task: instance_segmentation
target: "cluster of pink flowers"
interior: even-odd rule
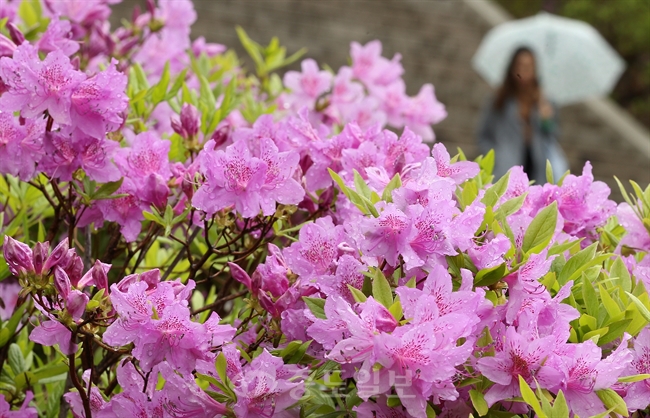
[[[430,126],[439,122],[447,116],[444,105],[437,101],[432,84],[425,84],[416,96],[410,98],[406,93],[406,84],[401,77],[404,71],[400,62],[401,57],[398,53],[390,60],[382,56],[382,44],[378,41],[372,41],[363,46],[353,41],[350,53],[352,61],[351,66],[342,66],[336,75],[318,69],[318,65],[312,58],[302,61],[302,72],[288,71],[284,77],[284,83],[291,91],[279,99],[281,107],[295,111],[306,108],[328,125],[344,125],[354,121],[364,129],[376,125],[389,125],[395,128],[407,127],[423,137],[424,141],[432,141],[436,138]]]
[[[281,417],[349,415],[359,417],[447,417],[506,413],[552,417],[558,410],[580,417],[648,410],[650,402],[650,204],[650,189],[635,188],[636,197],[617,206],[604,182],[594,180],[589,162],[580,175],[567,175],[555,184],[531,185],[522,167],[513,167],[503,179],[491,178],[492,153],[469,162],[462,154],[452,158],[443,144],[426,145],[435,138],[431,126],[447,115],[428,84],[414,97],[406,96],[401,57],[383,58],[379,41],[351,45],[351,64],[332,74],[310,59],[302,61],[302,72],[288,71],[279,90],[276,75],[255,80],[220,45],[189,38],[196,13],[190,0],[150,1],[123,26],[112,31],[107,21],[113,0],[42,1],[43,23],[25,38],[17,2],[0,3],[9,36],[0,35],[0,189],[8,196],[0,202],[0,229],[6,234],[2,252],[9,271],[0,267],[0,285],[1,353],[9,352],[0,390],[0,416],[34,417],[49,408],[50,384],[69,379],[73,386],[63,396],[74,417]],[[284,50],[273,43],[268,48],[246,43],[258,67],[285,60]],[[35,343],[41,346],[21,362],[19,357]]]

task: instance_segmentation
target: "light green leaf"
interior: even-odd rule
[[[510,171],[508,171],[504,176],[500,178],[497,182],[487,189],[483,198],[481,201],[487,206],[494,206],[503,195],[506,191],[508,186]]]
[[[14,375],[18,375],[26,371],[25,364],[25,360],[23,356],[22,352],[20,348],[16,343],[12,343],[9,348],[7,358],[8,363],[10,367],[14,373]]]
[[[402,180],[398,172],[390,181],[383,190],[381,199],[387,202],[392,202],[392,191],[402,186]]]
[[[628,409],[626,405],[624,400],[614,390],[610,389],[597,390],[596,392],[598,396],[605,406],[607,408],[613,408],[614,412],[624,416],[625,417],[629,416]]]
[[[547,416],[542,409],[541,405],[537,397],[533,391],[520,374],[519,379],[519,385],[523,400],[529,405],[531,406],[539,418],[547,418]]]
[[[483,393],[475,389],[471,389],[469,393],[472,404],[475,410],[478,412],[479,416],[485,416],[488,412],[489,408],[486,401],[485,401]]]
[[[623,262],[620,257],[617,257],[610,269],[610,277],[619,277],[619,282],[624,291],[628,292],[631,291],[632,282],[631,277],[627,268]]]
[[[301,297],[305,302],[307,306],[315,317],[322,319],[327,319],[324,310],[325,303],[325,299],[305,297]]]
[[[640,299],[633,294],[629,292],[625,292],[632,301],[640,313],[646,321],[650,322],[650,311]]]
[[[621,377],[618,378],[618,382],[623,383],[632,383],[642,381],[648,379],[650,379],[650,374],[635,374],[637,375],[633,375]]]
[[[570,412],[564,395],[561,389],[557,395],[553,405],[550,418],[565,418],[570,416]]]
[[[591,282],[583,272],[582,277],[582,296],[584,304],[588,314],[594,318],[598,316],[599,306],[599,302],[597,294]]]
[[[557,206],[557,202],[554,202],[540,211],[531,222],[524,235],[522,250],[525,254],[534,253],[538,253],[548,245],[554,234],[557,222],[557,217],[558,213]]]
[[[353,170],[355,189],[361,196],[366,198],[370,201],[372,191],[371,190],[357,170]]]
[[[375,300],[387,308],[389,308],[393,303],[393,299],[391,287],[383,273],[379,269],[375,269],[373,276],[372,287],[372,294]]]

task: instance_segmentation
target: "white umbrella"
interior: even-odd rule
[[[484,38],[472,61],[473,67],[491,86],[499,86],[502,82],[513,53],[518,48],[524,46],[530,48],[535,54],[539,79],[546,97],[561,105],[578,102],[590,97],[607,95],[613,88],[625,68],[624,62],[616,52],[593,27],[584,22],[557,16],[542,12],[536,16],[505,23],[494,28]]]

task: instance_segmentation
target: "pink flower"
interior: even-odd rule
[[[319,71],[317,63],[312,59],[304,59],[301,64],[302,72],[288,71],[284,77],[284,84],[292,91],[288,98],[289,103],[297,110],[305,106],[313,108],[318,97],[329,89],[332,81],[332,75],[326,71]]]
[[[262,202],[261,191],[265,183],[268,166],[262,159],[253,156],[244,141],[238,141],[227,147],[225,152],[220,150],[216,151],[211,150],[213,142],[209,140],[201,154],[201,169],[205,176],[207,181],[201,186],[192,199],[192,204],[199,209],[209,214],[213,214],[222,209],[233,206],[242,217],[249,218],[259,215]],[[269,216],[272,213],[264,213]]]
[[[64,181],[70,181],[74,172],[78,169],[82,168],[92,180],[103,183],[117,180],[121,177],[118,170],[111,160],[112,156],[119,147],[118,143],[103,138],[99,139],[89,136],[78,129],[71,132],[49,132],[45,137],[44,141],[46,154],[39,163],[39,168],[48,174]]]
[[[316,276],[330,272],[333,261],[338,257],[339,251],[339,246],[344,240],[343,226],[335,226],[329,216],[315,220],[317,222],[304,225],[299,232],[299,241],[294,243],[283,251],[284,256],[288,265],[294,273],[307,277]]]
[[[103,138],[106,133],[114,131],[122,125],[124,119],[123,115],[128,103],[128,98],[125,92],[127,81],[127,77],[115,68],[117,61],[112,60],[108,68],[85,80],[71,93],[71,116],[72,122],[78,129],[95,138]]]
[[[400,62],[401,56],[397,53],[391,61],[381,56],[382,46],[380,41],[376,40],[369,42],[363,46],[356,42],[352,42],[350,53],[352,60],[352,67],[354,76],[369,86],[374,85],[381,85],[385,86],[390,84],[401,76],[404,70]]]
[[[11,411],[11,406],[5,399],[5,395],[0,394],[0,415],[4,418],[38,418],[38,412],[36,408],[28,406],[34,397],[32,391],[27,391],[24,398],[22,405],[19,410]]]
[[[21,180],[28,181],[36,174],[36,165],[41,159],[44,153],[43,144],[43,135],[45,131],[45,122],[41,119],[28,119],[24,125],[19,124],[15,117],[8,112],[0,112],[0,172],[14,175],[20,177]]]
[[[77,350],[77,345],[72,340],[72,332],[62,324],[55,320],[48,320],[43,322],[31,331],[29,338],[35,342],[47,346],[52,346],[58,344],[60,349],[63,354],[68,355],[75,353]]]
[[[135,241],[142,227],[141,223],[144,219],[142,212],[149,209],[138,196],[138,193],[134,183],[130,178],[125,178],[122,184],[115,194],[125,194],[126,196],[113,199],[107,199],[98,201],[97,206],[104,218],[104,220],[116,222],[121,226],[121,232],[127,242]]]
[[[412,220],[405,213],[400,210],[393,204],[386,204],[381,209],[380,216],[376,218],[363,219],[361,228],[365,238],[361,243],[364,255],[384,258],[390,266],[397,266],[397,261],[400,254],[409,253],[409,239],[413,227]]]
[[[78,42],[72,40],[72,29],[69,21],[59,19],[58,17],[52,19],[45,32],[35,44],[37,49],[42,52],[48,53],[59,49],[65,56],[70,56],[79,50],[80,46]]]
[[[445,106],[436,99],[433,86],[430,84],[424,84],[416,97],[408,98],[408,102],[403,111],[403,121],[404,125],[410,128],[416,133],[420,135],[427,142],[435,140],[435,135],[431,127],[432,124],[437,124],[446,118],[447,114]]]
[[[627,370],[627,375],[644,374],[650,374],[650,327],[646,326],[638,335],[634,341],[634,347],[632,353],[632,360]],[[650,378],[641,381],[632,383],[627,389],[625,400],[627,407],[631,410],[641,410],[646,408],[650,399]]]
[[[477,163],[468,161],[462,161],[454,163],[450,163],[450,156],[443,144],[438,143],[434,145],[432,153],[437,169],[437,175],[441,177],[446,177],[450,178],[458,185],[469,179],[475,177],[479,172],[479,167]]]
[[[48,54],[44,61],[40,60],[36,49],[30,44],[25,42],[16,49],[12,58],[4,57],[0,58],[0,76],[9,89],[0,99],[0,106],[6,110],[15,111],[21,111],[21,115],[26,118],[39,118],[46,109],[57,124],[71,124],[70,116],[71,96],[73,92],[86,78],[85,74],[74,69],[68,57],[59,50],[54,51]]]
[[[492,357],[484,357],[478,360],[478,368],[480,372],[495,383],[484,396],[489,406],[504,399],[520,396],[518,376],[522,376],[529,384],[534,384],[533,378],[539,370],[542,364],[554,348],[553,344],[555,340],[552,336],[536,339],[532,339],[517,333],[514,327],[508,327],[503,341],[498,341],[503,347]]]
[[[240,374],[233,381],[237,398],[237,402],[233,408],[237,416],[243,418],[261,418],[273,416],[280,416],[284,410],[298,401],[304,393],[304,381],[301,377],[300,369],[291,365],[285,365],[281,358],[273,356],[265,350],[261,354],[254,358],[248,367],[244,368]]]

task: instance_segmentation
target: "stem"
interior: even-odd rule
[[[70,371],[69,371],[72,382],[74,386],[78,391],[82,401],[86,418],[92,418],[92,413],[89,398],[87,394],[79,380],[75,368],[75,354],[73,353],[68,356]]]

